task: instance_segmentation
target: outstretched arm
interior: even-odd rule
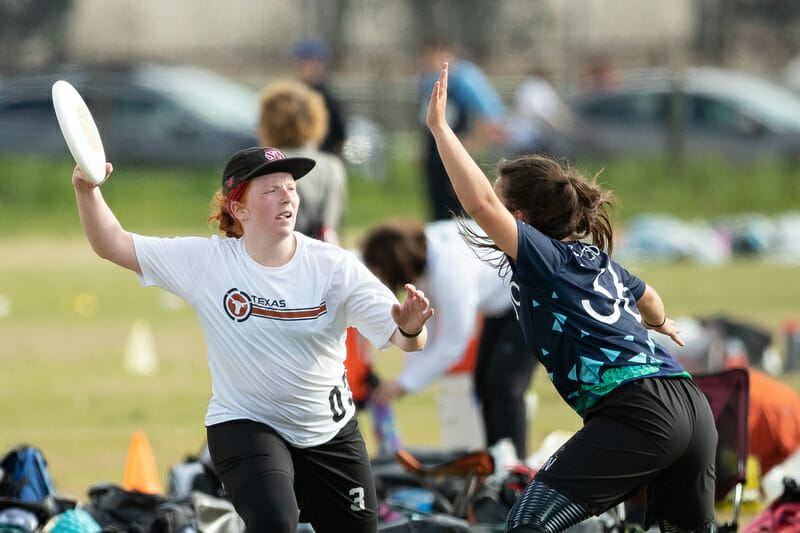
[[[75,191],[78,209],[82,226],[89,242],[93,249],[100,257],[138,273],[141,271],[135,252],[133,241],[131,234],[123,229],[115,216],[106,203],[101,194],[99,186],[88,181],[77,165],[73,172],[72,180]],[[113,170],[111,163],[106,163],[106,180]]]
[[[431,96],[427,117],[427,124],[435,140],[438,151],[457,196],[463,208],[501,249],[514,259],[517,254],[517,226],[514,217],[497,197],[491,184],[447,123],[445,117],[447,97],[448,66],[446,62],[442,68],[439,79],[435,84]]]
[[[407,295],[403,303],[394,305],[391,311],[392,317],[398,327],[392,335],[389,340],[403,351],[410,352],[422,350],[427,340],[427,331],[425,324],[435,311],[429,306],[429,302],[422,291],[418,290],[411,284],[406,284],[405,287]]]

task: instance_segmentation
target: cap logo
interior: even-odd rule
[[[272,148],[274,149],[268,149],[264,151],[265,158],[269,161],[274,161],[278,160],[285,159],[284,154],[280,150]]]

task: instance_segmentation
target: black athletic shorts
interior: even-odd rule
[[[626,384],[611,392],[585,414],[583,428],[558,450],[536,474],[535,479],[558,491],[593,514],[597,515],[626,500],[645,487],[648,505],[645,520],[648,527],[652,520],[662,519],[686,529],[700,528],[714,520],[715,461],[717,434],[714,420],[707,399],[689,378],[643,378]]]
[[[267,425],[249,420],[239,420],[207,426],[208,446],[215,470],[237,511],[248,523],[248,532],[262,529],[254,524],[270,523],[275,513],[283,513],[296,524],[300,510],[299,521],[311,523],[317,532],[371,532],[377,529],[377,497],[368,454],[355,417],[335,437],[322,445],[306,448],[292,446]]]

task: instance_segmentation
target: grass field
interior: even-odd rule
[[[25,441],[43,449],[59,490],[83,500],[88,487],[99,480],[122,481],[128,447],[134,430],[146,432],[163,480],[170,465],[197,451],[204,441],[203,419],[210,389],[202,332],[191,310],[158,289],[142,289],[134,275],[97,258],[81,235],[68,178],[72,167],[62,162],[0,161],[0,291],[10,313],[0,319],[0,359],[3,365],[0,400],[0,450]],[[800,314],[800,268],[772,265],[751,259],[712,268],[687,263],[627,265],[659,289],[672,316],[703,316],[721,314],[762,326],[772,333],[779,349],[783,349],[782,322]],[[154,173],[142,170],[119,169],[103,191],[124,224],[133,231],[162,235],[211,233],[204,223],[216,180],[209,184],[208,175],[214,171]],[[636,183],[623,172],[607,168],[602,177],[609,182],[616,175],[626,216],[645,211],[647,205],[684,216],[701,213],[706,216],[758,209],[768,213],[789,209],[799,197],[797,183],[778,170],[759,181],[768,192],[736,191],[736,184],[753,182],[745,170],[732,171],[730,189],[720,194],[729,202],[721,206],[692,196],[683,202],[669,196],[668,175],[653,176],[650,189]],[[406,163],[381,183],[362,179],[351,182],[350,207],[343,229],[346,244],[355,245],[367,226],[389,216],[425,217],[421,186]],[[436,446],[439,442],[434,389],[404,398],[396,404],[403,437],[408,445]],[[532,387],[539,397],[539,409],[529,428],[531,452],[554,429],[576,430],[581,420],[556,395],[545,375],[538,373]],[[152,333],[159,365],[153,376],[126,374],[123,363],[127,339],[135,322],[143,321]],[[381,375],[393,375],[401,365],[402,355],[394,349],[376,354],[376,365]],[[697,196],[706,188],[684,174],[674,179]],[[369,418],[362,418],[365,437],[373,450]],[[794,374],[783,378],[797,388],[800,381]],[[722,177],[707,179],[721,187]],[[15,175],[29,176],[28,180],[12,180]],[[655,201],[663,191],[665,203]]]

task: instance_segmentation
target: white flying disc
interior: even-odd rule
[[[106,173],[106,159],[101,139],[93,117],[81,96],[71,84],[63,80],[59,80],[53,84],[52,89],[53,104],[61,131],[71,154],[87,178],[94,183],[99,184],[104,180]]]

